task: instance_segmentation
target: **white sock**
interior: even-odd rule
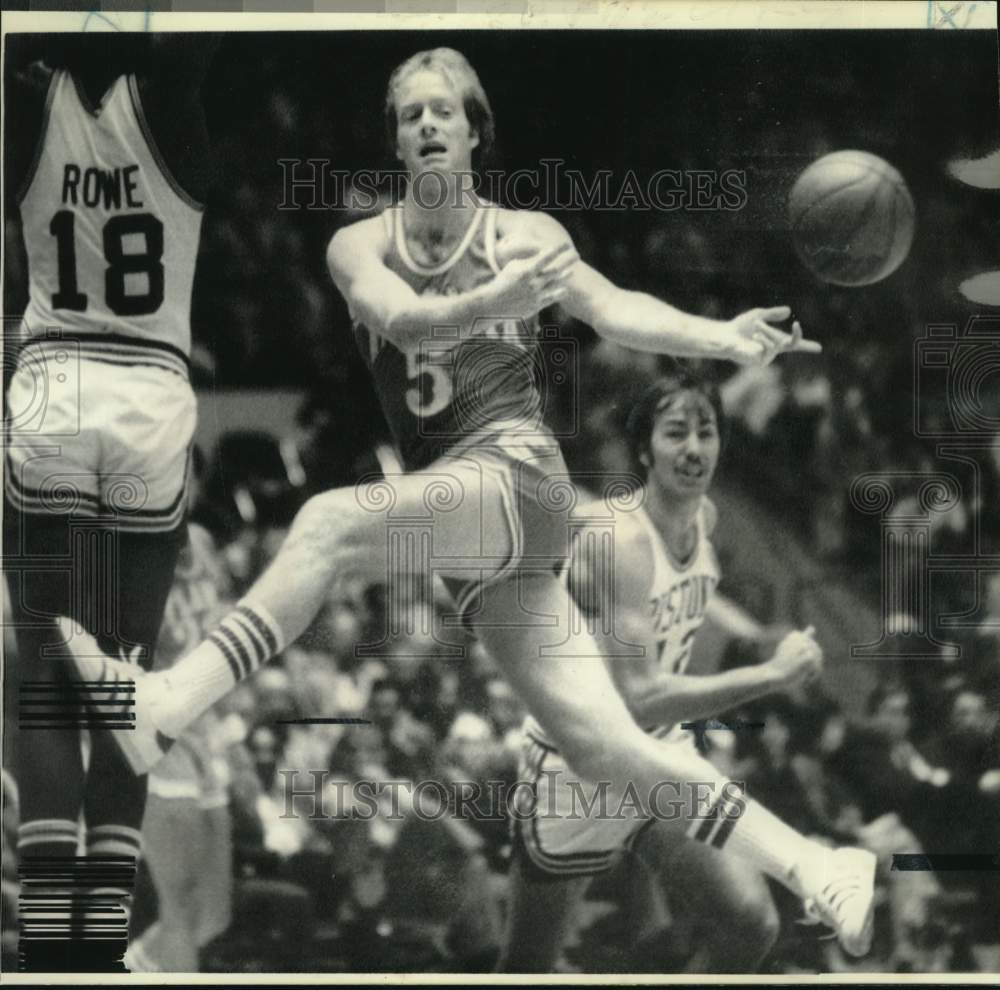
[[[688,830],[688,837],[695,840],[732,853],[748,862],[801,895],[797,875],[816,845],[786,824],[760,804],[748,798],[731,786],[723,791],[709,809],[704,818],[694,821]]]
[[[284,637],[280,627],[263,606],[244,602],[239,604],[202,643],[162,675],[166,680],[168,704],[158,711],[159,730],[174,739],[196,718],[223,697],[238,683],[280,652],[284,646]]]

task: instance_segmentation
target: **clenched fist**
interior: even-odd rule
[[[823,657],[822,649],[814,638],[815,629],[812,625],[803,630],[791,632],[782,639],[777,648],[774,655],[766,664],[782,688],[790,688],[814,680],[821,672]]]

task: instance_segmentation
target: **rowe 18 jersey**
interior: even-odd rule
[[[29,268],[30,302],[23,321],[29,338],[55,328],[79,335],[115,335],[151,340],[189,354],[191,295],[203,208],[179,187],[163,162],[146,121],[135,75],[118,76],[98,107],[92,107],[71,73],[61,70],[54,73],[47,94],[45,118],[36,155],[21,195],[20,209]]]
[[[371,372],[389,426],[407,471],[422,468],[457,444],[479,435],[542,430],[543,403],[537,384],[538,320],[513,320],[484,312],[473,337],[450,349],[435,344],[435,339],[448,340],[449,328],[436,328],[434,336],[406,353],[369,330],[352,314],[356,342]],[[406,245],[402,206],[387,208],[383,214],[390,245],[384,264],[421,295],[451,295],[468,291],[494,278],[501,271],[496,260],[497,207],[490,204],[480,206],[464,236],[450,257],[433,268],[416,263]]]

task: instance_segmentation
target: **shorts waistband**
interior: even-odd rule
[[[84,359],[125,366],[148,366],[159,367],[179,375],[186,381],[190,380],[190,361],[181,350],[163,342],[116,335],[85,334],[76,336],[50,336],[29,339],[22,344],[18,358],[18,367],[34,361],[47,359],[50,355],[58,357],[60,352],[68,357],[72,353]]]

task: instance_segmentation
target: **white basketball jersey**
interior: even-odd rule
[[[643,507],[637,510],[638,517],[648,532],[653,554],[653,578],[649,595],[650,618],[657,647],[659,668],[664,673],[684,674],[690,661],[695,635],[703,623],[707,606],[720,578],[718,561],[705,527],[706,502],[704,498],[695,518],[697,534],[693,551],[686,561],[681,562],[671,552]],[[658,727],[653,734],[673,741],[694,741],[694,732],[675,727]]]
[[[690,660],[694,636],[703,623],[707,606],[721,576],[715,551],[706,532],[705,516],[707,503],[704,497],[694,520],[697,532],[694,548],[686,561],[682,562],[674,557],[643,507],[634,511],[649,536],[653,560],[653,571],[648,600],[648,613],[657,647],[659,669],[665,673],[684,674]],[[650,733],[673,742],[694,743],[694,732],[675,726],[645,726]],[[524,724],[524,731],[544,743],[551,744],[541,726],[529,715]]]
[[[71,334],[117,335],[156,341],[189,354],[191,293],[203,210],[171,177],[157,149],[144,115],[135,76],[118,76],[98,108],[92,109],[70,73],[58,70],[50,83],[42,132],[32,171],[20,203],[30,282],[30,301],[24,320],[29,337],[57,328]]]

